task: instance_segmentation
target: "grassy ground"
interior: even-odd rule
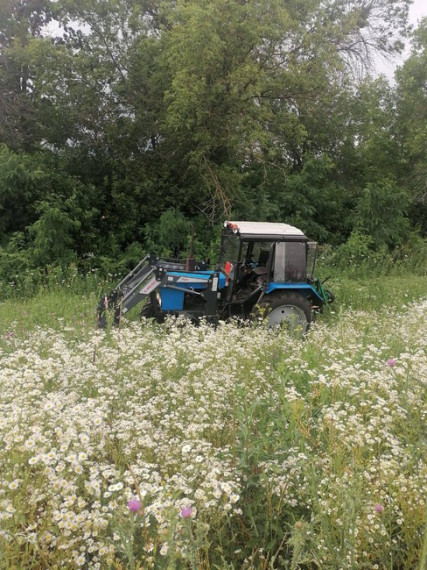
[[[319,319],[304,342],[295,341],[282,332],[222,325],[217,330],[172,323],[159,327],[133,319],[120,329],[104,332],[94,329],[95,309],[101,288],[54,287],[28,299],[10,299],[1,303],[0,374],[0,568],[70,568],[315,569],[426,569],[427,559],[425,524],[427,488],[427,408],[426,404],[427,340],[424,333],[427,316],[427,277],[409,275],[375,279],[333,278],[330,283],[338,302]]]
[[[56,329],[65,322],[78,328],[91,329],[96,325],[96,307],[103,293],[111,289],[111,283],[99,282],[92,280],[90,284],[84,283],[84,286],[57,285],[43,289],[37,294],[28,298],[12,297],[0,302],[0,332],[4,333],[13,329],[15,333],[22,334],[29,332],[38,326]],[[332,313],[328,311],[322,319],[327,322],[341,311],[352,309],[378,310],[385,306],[398,308],[425,295],[427,288],[427,276],[404,274],[384,277],[366,277],[358,278],[342,276],[335,276],[327,283],[336,296],[336,302],[332,307]],[[138,306],[129,316],[130,320],[138,320]]]

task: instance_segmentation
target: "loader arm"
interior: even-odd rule
[[[97,313],[97,320],[98,328],[105,328],[107,325],[107,311],[114,308],[113,324],[118,325],[121,315],[125,313],[143,300],[159,286],[161,282],[161,275],[165,270],[158,265],[159,261],[155,256],[147,255],[117,286],[109,295],[104,295],[98,304]]]
[[[98,305],[97,312],[98,316],[97,320],[98,328],[105,328],[108,322],[107,315],[108,310],[113,310],[112,325],[118,325],[122,316],[148,297],[152,297],[152,293],[159,288],[159,313],[164,314],[184,314],[198,316],[204,316],[210,321],[215,321],[217,317],[217,304],[220,281],[226,281],[217,272],[206,270],[185,271],[185,264],[170,260],[161,260],[153,256],[148,255],[107,295],[103,296]],[[183,304],[185,295],[196,297],[204,302],[196,310],[184,309]]]

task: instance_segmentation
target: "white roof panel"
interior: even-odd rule
[[[274,236],[274,235],[286,237],[297,236],[305,237],[305,234],[299,229],[293,226],[283,223],[258,222],[246,221],[226,221],[223,227],[229,227],[242,235],[248,235],[246,236],[255,235],[260,236],[264,235],[269,236]]]

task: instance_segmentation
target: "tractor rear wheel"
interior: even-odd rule
[[[277,327],[286,327],[291,334],[303,334],[307,332],[312,321],[312,303],[304,296],[295,292],[283,292],[279,293],[273,293],[263,298],[263,300],[255,306],[252,312],[252,318],[257,321],[261,320],[267,323],[268,326]]]

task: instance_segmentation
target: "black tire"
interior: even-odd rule
[[[313,318],[312,308],[312,304],[310,300],[302,295],[295,292],[277,292],[264,297],[253,309],[251,314],[253,320],[265,322],[269,326],[276,327],[274,326],[286,327],[291,334],[305,334],[308,330]]]
[[[335,301],[335,297],[333,293],[330,290],[326,289],[325,288],[325,293],[327,304],[330,304],[334,302]]]
[[[143,318],[147,319],[156,317],[156,312],[155,308],[151,302],[152,301],[147,301],[140,311],[140,320],[144,319]]]

